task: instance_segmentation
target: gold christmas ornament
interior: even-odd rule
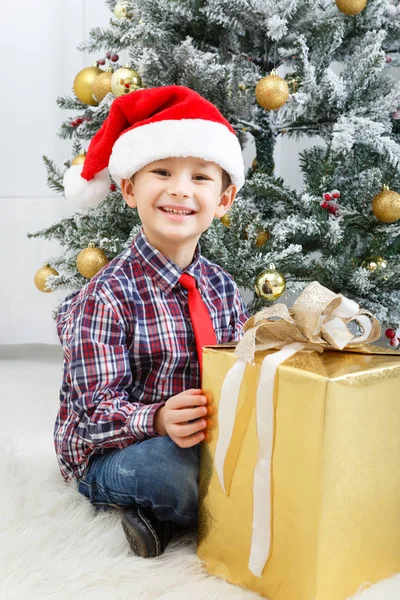
[[[388,268],[387,267],[387,261],[383,258],[379,256],[374,256],[369,258],[362,263],[362,266],[370,271],[374,271],[384,269]]]
[[[268,241],[270,237],[270,235],[268,231],[267,230],[263,231],[265,230],[261,231],[257,234],[256,239],[255,245],[259,248],[265,245]]]
[[[38,290],[45,293],[49,293],[54,290],[49,289],[45,289],[48,277],[51,275],[58,275],[60,274],[47,263],[45,263],[43,267],[37,271],[34,277],[34,282]]]
[[[275,301],[284,293],[286,286],[286,281],[284,276],[280,272],[275,269],[275,265],[271,263],[268,268],[268,269],[262,272],[257,276],[254,287],[256,294],[263,299],[271,302]]]
[[[220,220],[225,227],[229,228],[231,224],[231,220],[229,214],[227,213],[221,217]]]
[[[113,68],[109,67],[106,72],[102,72],[95,77],[92,84],[92,94],[95,100],[100,103],[108,93],[112,92],[111,83],[111,79],[113,72]]]
[[[71,162],[71,166],[74,165],[79,165],[84,163],[86,156],[86,152],[83,152],[83,153],[74,157]]]
[[[393,223],[400,219],[400,194],[389,189],[388,185],[385,185],[382,191],[375,196],[372,203],[372,212],[378,220],[384,223]]]
[[[258,248],[259,248],[265,245],[265,243],[269,240],[270,236],[269,232],[267,230],[263,230],[259,232],[258,232],[256,237],[255,244]],[[245,240],[248,240],[248,231],[249,225],[247,225],[243,231],[241,238]]]
[[[142,88],[142,81],[140,75],[134,70],[130,68],[129,64],[124,65],[126,66],[118,69],[112,74],[111,81],[111,89],[115,96],[121,96],[128,93],[133,92],[137,90]]]
[[[350,15],[349,16],[358,14],[363,11],[367,4],[367,0],[336,0],[336,4],[339,10],[346,15]]]
[[[78,73],[75,78],[73,85],[74,92],[78,99],[85,104],[92,106],[97,106],[98,102],[93,98],[92,93],[92,85],[96,77],[103,72],[98,66],[97,62],[91,67],[85,68]]]
[[[101,249],[95,247],[94,242],[89,242],[88,248],[84,249],[78,254],[76,262],[77,269],[81,275],[89,279],[96,275],[99,270],[109,262],[107,257]]]
[[[289,88],[287,82],[279,76],[274,69],[271,74],[261,79],[257,84],[255,90],[255,96],[258,103],[267,110],[276,110],[285,104],[289,97]]]
[[[113,11],[114,17],[118,18],[119,19],[127,19],[132,17],[131,8],[131,3],[127,1],[122,0],[117,2],[115,6]]]
[[[298,91],[299,85],[299,78],[296,76],[291,76],[287,78],[286,81],[288,85],[290,93],[295,93]]]

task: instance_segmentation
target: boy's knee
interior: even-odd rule
[[[174,484],[174,480],[189,479],[198,478],[199,464],[199,447],[187,448],[181,448],[174,443],[168,436],[160,436],[151,440],[151,450],[148,456],[150,460],[146,461],[148,467],[151,472],[157,471],[161,479],[165,479]]]
[[[199,447],[180,448],[167,436],[162,436],[148,440],[147,449],[142,442],[142,448],[146,453],[146,459],[142,463],[137,473],[138,484],[141,489],[148,487],[157,488],[160,496],[160,503],[162,495],[166,498],[175,497],[181,497],[183,504],[190,504],[197,501],[198,493],[199,458]]]

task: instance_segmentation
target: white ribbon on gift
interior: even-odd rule
[[[372,322],[370,318],[367,314],[359,314],[359,305],[354,301],[347,298],[341,294],[337,294],[341,300],[341,304],[328,315],[322,314],[316,327],[314,334],[322,333],[322,337],[329,341],[334,348],[341,350],[349,344],[360,344],[365,343],[370,336],[372,331]],[[360,335],[356,336],[350,331],[347,325],[353,321],[357,322],[363,331]]]
[[[248,329],[236,348],[235,353],[238,359],[228,372],[222,386],[219,407],[219,432],[215,455],[215,466],[218,477],[224,492],[229,495],[230,490],[226,490],[224,479],[224,466],[227,453],[232,437],[241,385],[247,363],[254,364],[254,353],[259,350],[278,349],[275,353],[269,354],[262,360],[256,398],[256,419],[259,447],[253,482],[253,513],[252,536],[248,567],[255,576],[261,577],[270,553],[271,539],[271,488],[272,458],[274,434],[274,416],[273,397],[275,376],[279,365],[301,350],[314,350],[322,352],[327,340],[333,348],[341,349],[350,344],[361,344],[371,340],[371,335],[376,338],[376,319],[367,313],[359,315],[359,307],[357,303],[339,294],[340,305],[326,314],[322,313],[317,322],[313,335],[306,339],[300,334],[304,341],[276,340],[257,345],[257,328],[267,327],[262,311],[255,316],[254,327]],[[350,321],[357,321],[363,330],[361,334],[356,336],[346,327]],[[371,316],[375,321],[374,332],[372,332]],[[300,321],[305,316],[299,311],[297,315]],[[315,341],[320,339],[323,345]]]

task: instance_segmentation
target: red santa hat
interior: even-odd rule
[[[122,179],[126,179],[151,162],[170,157],[186,157],[191,156],[216,163],[229,174],[232,182],[239,190],[245,182],[244,167],[240,144],[233,128],[214,105],[196,92],[185,86],[173,85],[139,90],[117,98],[113,102],[108,116],[99,130],[92,139],[83,165],[74,165],[69,168],[64,177],[64,191],[67,198],[81,207],[96,207],[109,193],[110,180],[109,175],[119,184]]]

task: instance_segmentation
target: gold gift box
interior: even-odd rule
[[[253,473],[258,451],[255,402],[261,362],[270,351],[256,351],[254,365],[247,364],[241,387],[232,437],[224,465],[224,478],[230,486],[229,495],[224,492],[216,473],[214,459],[218,433],[218,408],[222,384],[227,373],[236,361],[233,345],[204,348],[202,389],[210,399],[211,413],[207,441],[202,444],[201,456],[198,554],[208,572],[261,594],[271,600],[345,600],[365,583],[373,584],[400,571],[400,353],[371,346],[353,351],[300,352],[278,367],[273,397],[275,426],[271,472],[271,497],[264,500],[271,506],[271,528],[269,556],[261,577],[254,576],[248,568],[253,518]]]

